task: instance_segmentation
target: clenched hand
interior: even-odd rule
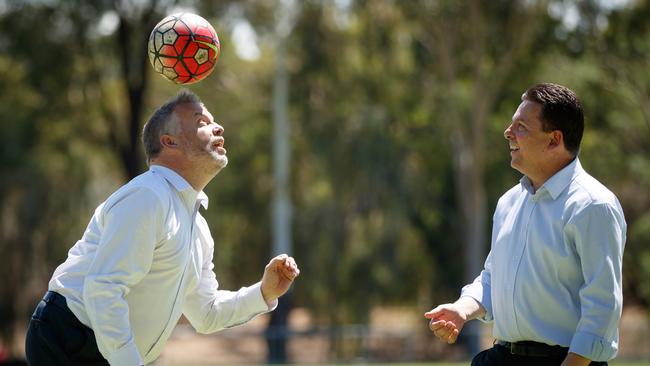
[[[300,273],[300,271],[293,257],[291,257],[285,254],[281,254],[271,259],[271,260],[265,268],[261,283],[261,290],[265,301],[269,304],[273,302],[279,297],[286,293],[292,284],[294,280]]]

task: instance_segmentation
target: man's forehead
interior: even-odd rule
[[[532,101],[524,100],[518,107],[513,117],[513,121],[516,120],[520,120],[526,122],[530,122],[539,118],[539,114],[541,111],[541,104]]]
[[[200,109],[195,111],[194,115],[198,117],[203,116],[207,117],[209,120],[213,120],[213,116],[203,104],[201,104]]]
[[[206,116],[211,118],[212,116],[210,112],[207,109],[204,104],[200,103],[187,103],[179,105],[179,106],[182,112],[190,114],[193,116]]]

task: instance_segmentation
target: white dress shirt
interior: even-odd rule
[[[235,292],[219,290],[212,264],[214,245],[207,223],[199,212],[199,206],[207,207],[209,198],[202,192],[197,192],[179,175],[170,169],[154,165],[147,171],[120,188],[97,208],[83,236],[69,251],[67,260],[56,269],[48,288],[66,297],[69,308],[82,323],[93,329],[100,352],[112,366],[134,366],[152,362],[157,359],[182,313],[199,333],[208,333],[241,324],[275,307],[277,302],[269,307],[263,299],[259,283]]]
[[[554,175],[535,192],[526,177],[500,198],[494,216],[491,249],[482,272],[473,283],[464,287],[461,296],[469,296],[480,302],[487,311],[484,321],[494,320],[493,335],[500,340],[514,342],[526,340],[567,347],[573,352],[595,361],[605,361],[616,356],[619,340],[618,329],[622,308],[622,259],[626,234],[626,225],[622,209],[614,194],[584,171],[577,159]]]

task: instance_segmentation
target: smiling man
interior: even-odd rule
[[[508,191],[499,200],[494,214],[491,247],[484,269],[473,282],[463,288],[459,299],[454,303],[440,305],[425,314],[435,335],[445,342],[454,343],[466,322],[473,319],[494,322],[495,346],[476,355],[471,364],[476,366],[499,365],[549,366],[554,365],[604,365],[616,355],[618,347],[618,328],[622,307],[622,259],[626,234],[626,225],[622,209],[615,195],[582,169],[578,154],[584,127],[582,106],[574,92],[557,84],[538,84],[527,90],[504,135],[509,145],[512,167],[524,175],[519,184]]]
[[[273,258],[265,268],[260,282],[235,292],[220,290],[213,269],[214,243],[206,221],[198,210],[202,207],[207,209],[208,199],[202,189],[228,164],[222,128],[195,94],[185,90],[156,110],[144,127],[143,142],[150,169],[120,188],[96,209],[83,236],[69,251],[67,260],[56,269],[49,284],[48,291],[32,316],[26,339],[26,352],[29,365],[93,365],[136,366],[153,362],[159,355],[181,315],[185,315],[195,329],[202,333],[209,333],[244,323],[259,314],[272,310],[277,304],[277,298],[285,293],[299,274],[299,270],[293,258],[283,254]]]

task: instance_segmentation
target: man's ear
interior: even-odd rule
[[[552,130],[550,134],[550,138],[549,147],[551,148],[560,147],[564,146],[563,135],[563,133],[559,130]]]
[[[160,142],[162,146],[169,148],[175,148],[178,146],[174,137],[170,135],[165,134],[160,137]]]

